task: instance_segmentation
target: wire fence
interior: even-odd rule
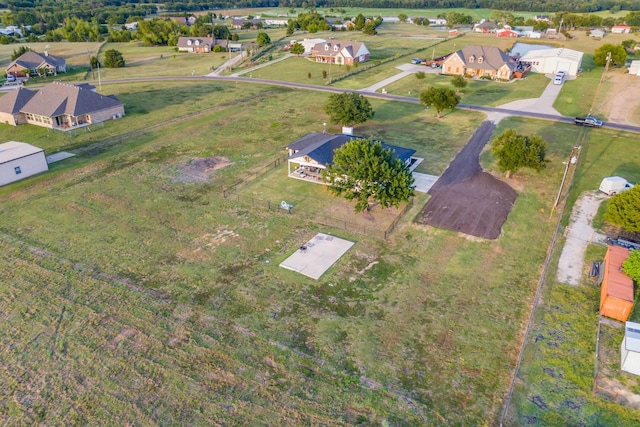
[[[266,200],[250,196],[227,192],[225,197],[227,200],[250,206],[259,209],[265,209],[285,215],[291,215],[295,218],[334,228],[383,240],[388,239],[396,228],[403,217],[413,205],[414,199],[410,198],[408,202],[396,215],[391,223],[385,228],[381,228],[379,224],[372,225],[353,222],[346,219],[332,216],[325,213],[310,212],[297,207],[289,205],[282,201],[278,201]]]
[[[284,156],[279,158],[278,158],[254,171],[249,173],[243,177],[227,187],[223,188],[222,192],[224,198],[228,198],[232,195],[236,195],[235,193],[251,182],[255,180],[259,176],[275,168],[285,162],[288,157]]]

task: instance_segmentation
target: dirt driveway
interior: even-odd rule
[[[602,114],[608,117],[608,121],[620,124],[626,124],[639,125],[640,123],[640,91],[640,76],[629,75],[625,69],[613,69],[608,72],[606,79],[606,87],[609,93],[607,97],[607,101],[601,105],[594,107],[594,114]]]
[[[479,163],[479,156],[495,128],[495,124],[487,120],[482,123],[466,145],[451,163],[447,169],[429,191],[431,197],[414,222],[460,232],[474,236],[492,239],[497,238],[518,194],[508,184],[483,171]]]

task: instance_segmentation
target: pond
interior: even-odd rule
[[[523,56],[530,51],[535,50],[551,49],[555,47],[554,46],[539,44],[528,43],[516,42],[511,49],[511,55],[522,57]]]

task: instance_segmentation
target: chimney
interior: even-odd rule
[[[45,56],[49,57],[48,56],[48,52],[46,49],[44,52]]]

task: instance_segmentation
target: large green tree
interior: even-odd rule
[[[397,207],[399,203],[407,200],[414,195],[413,176],[405,162],[396,157],[392,149],[384,148],[380,142],[376,142],[368,139],[354,138],[335,151],[332,162],[323,173],[323,180],[329,184],[328,188],[334,195],[357,201],[354,209],[356,213],[369,210],[375,201],[385,208],[393,206]]]
[[[374,111],[368,99],[361,95],[356,93],[341,93],[330,95],[329,100],[324,108],[326,113],[329,115],[332,123],[344,126],[350,126],[366,122],[374,116]]]
[[[434,107],[438,118],[441,117],[441,113],[446,109],[450,109],[452,110],[460,103],[461,97],[453,90],[448,88],[430,87],[420,92],[420,99],[423,105],[427,107]]]
[[[607,56],[610,51],[611,54],[611,65],[618,66],[622,66],[625,64],[627,56],[624,46],[620,45],[604,44],[595,50],[594,57],[594,63],[598,66],[605,66],[607,61]]]
[[[303,45],[297,42],[293,44],[290,49],[290,53],[294,54],[298,56],[304,53],[305,51],[305,49]]]
[[[492,145],[492,152],[498,159],[498,166],[501,172],[506,173],[507,177],[522,167],[528,167],[533,169],[539,171],[546,167],[546,142],[539,135],[523,135],[512,129],[507,129],[495,139]]]
[[[257,44],[261,47],[266,46],[266,45],[271,43],[271,40],[269,36],[266,32],[259,32],[257,35],[256,40]]]
[[[631,232],[640,232],[640,185],[614,196],[607,202],[607,209],[604,215],[604,220],[612,224],[620,226]]]
[[[628,258],[622,263],[623,272],[633,279],[636,283],[640,283],[640,250],[632,250],[630,253]]]
[[[120,68],[125,67],[125,61],[123,57],[122,53],[114,49],[110,49],[105,52],[105,57],[104,64],[105,68]]]

